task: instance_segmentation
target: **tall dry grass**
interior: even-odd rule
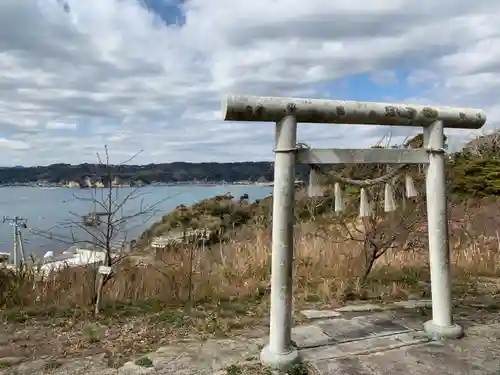
[[[270,229],[256,224],[246,235],[244,240],[235,239],[207,250],[190,247],[160,253],[155,257],[142,258],[144,265],[140,266],[129,258],[117,266],[116,275],[105,288],[104,302],[113,306],[124,305],[138,305],[155,301],[163,306],[181,307],[187,304],[196,305],[221,301],[240,301],[265,303],[268,295],[271,263],[271,242]],[[294,293],[296,306],[307,304],[334,304],[349,299],[393,299],[405,298],[411,295],[427,296],[429,292],[428,256],[426,248],[415,248],[410,251],[387,251],[376,263],[367,281],[362,283],[360,276],[362,267],[363,250],[358,241],[339,241],[314,222],[297,225],[295,232]],[[497,200],[490,200],[466,208],[459,206],[452,212],[450,236],[451,260],[454,277],[458,284],[482,277],[494,278],[500,275],[500,233],[495,224],[500,205]],[[0,303],[5,307],[21,307],[25,308],[54,306],[58,308],[75,307],[85,308],[91,303],[97,271],[90,267],[66,269],[39,282],[35,282],[33,272],[26,270],[16,275],[2,272],[0,283]]]

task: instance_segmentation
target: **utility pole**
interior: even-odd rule
[[[3,223],[9,223],[13,228],[13,244],[12,255],[10,259],[9,258],[9,263],[19,267],[21,261],[25,264],[25,259],[24,248],[20,228],[27,228],[27,219],[22,218],[18,216],[12,217],[3,217]]]

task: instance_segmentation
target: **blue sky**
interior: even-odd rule
[[[229,93],[272,96],[302,97],[480,107],[487,111],[489,120],[483,132],[495,129],[500,113],[497,94],[500,90],[500,27],[496,15],[500,13],[500,3],[492,0],[473,3],[468,0],[423,1],[395,0],[372,2],[361,0],[274,0],[188,0],[182,3],[168,0],[3,0],[0,5],[0,137],[2,164],[42,165],[58,162],[95,162],[95,155],[107,143],[114,161],[121,161],[142,150],[135,162],[272,160],[273,125],[257,123],[228,123],[221,120],[221,99]],[[412,133],[410,129],[366,126],[300,124],[298,140],[319,147],[368,147],[390,133],[392,141],[401,142]],[[449,133],[452,146],[458,146],[478,132],[454,131]]]
[[[172,24],[183,25],[185,22],[185,18],[181,8],[183,2],[174,0],[142,0],[143,4],[150,10],[155,13],[167,24]]]
[[[381,74],[380,78],[369,73],[354,75],[342,78],[332,82],[328,82],[323,84],[325,92],[329,94],[335,93],[335,96],[347,100],[376,101],[402,101],[420,91],[415,86],[408,84],[406,73],[397,71],[391,71],[388,75]]]

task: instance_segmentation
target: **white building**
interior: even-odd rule
[[[82,266],[91,265],[104,262],[106,253],[100,250],[80,248],[76,246],[72,246],[60,255],[56,256],[50,251],[45,254],[43,262],[40,268],[40,273],[46,276],[52,272],[60,270],[61,268],[68,267]]]

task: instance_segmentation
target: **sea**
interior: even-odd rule
[[[26,256],[32,255],[39,257],[49,251],[58,254],[70,247],[73,242],[80,241],[84,244],[85,238],[91,238],[83,224],[83,216],[95,211],[106,211],[98,204],[108,201],[106,195],[110,189],[85,189],[22,187],[1,187],[0,192],[0,240],[0,252],[9,252],[13,247],[13,232],[12,219],[16,216],[25,220],[25,226],[19,226]],[[120,239],[126,234],[126,240],[135,239],[146,229],[181,204],[188,206],[201,200],[228,193],[237,200],[246,193],[250,201],[270,196],[273,188],[266,186],[244,185],[177,185],[175,186],[147,186],[139,189],[133,188],[114,188],[112,200],[118,203],[125,202],[116,217],[130,218],[122,221],[119,232],[115,238]],[[145,212],[145,214],[136,216],[140,212]]]

